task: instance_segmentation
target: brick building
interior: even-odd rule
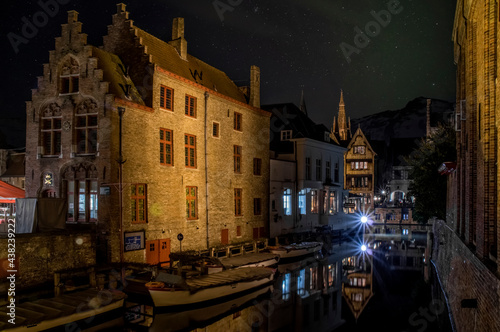
[[[499,6],[497,1],[489,0],[458,0],[456,9],[453,33],[454,49],[454,60],[457,66],[456,141],[457,152],[456,169],[448,174],[447,220],[438,222],[434,225],[435,241],[439,244],[434,247],[433,257],[445,291],[447,295],[451,313],[458,331],[500,331],[500,297],[498,290],[500,286],[498,261],[499,255],[498,239],[500,230],[498,226],[499,211],[498,188],[499,184],[498,151],[498,114],[500,89],[497,83],[499,74],[498,53]],[[447,159],[442,162],[453,162]]]
[[[105,261],[119,262],[122,248],[125,261],[155,263],[168,260],[169,251],[179,251],[178,233],[183,233],[182,250],[202,249],[255,239],[265,235],[268,216],[269,150],[269,113],[260,109],[260,73],[258,67],[250,67],[250,87],[237,87],[225,73],[188,54],[183,18],[174,18],[171,41],[164,42],[134,25],[124,4],[118,4],[102,48],[88,45],[76,12],[71,11],[53,50],[27,106],[26,197],[56,197],[66,200],[66,230],[87,230],[96,234],[97,256]]]

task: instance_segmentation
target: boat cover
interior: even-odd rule
[[[193,278],[189,278],[185,280],[186,284],[190,291],[196,291],[201,289],[235,283],[252,281],[270,277],[274,273],[273,269],[260,267],[247,267],[239,269],[225,270],[220,272]]]
[[[240,266],[251,264],[255,264],[273,259],[279,260],[279,255],[271,253],[250,253],[246,254],[227,258],[219,258],[220,262],[227,268],[234,268]]]

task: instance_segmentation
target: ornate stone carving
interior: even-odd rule
[[[62,129],[67,132],[68,131],[71,129],[71,123],[68,121],[64,121],[62,125]]]
[[[64,62],[61,69],[61,75],[79,74],[80,73],[79,69],[79,65],[77,61],[72,57],[68,57]]]
[[[90,99],[86,99],[80,103],[76,108],[76,110],[77,114],[96,113],[97,113],[97,108],[98,108],[97,104],[94,100]]]
[[[42,116],[45,117],[53,117],[60,116],[62,115],[61,111],[61,107],[56,103],[51,103],[47,106],[46,106],[42,112]]]

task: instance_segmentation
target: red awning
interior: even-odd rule
[[[25,198],[25,191],[19,188],[2,181],[0,181],[0,203],[15,203],[15,198]]]

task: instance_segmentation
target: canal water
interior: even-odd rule
[[[297,261],[280,261],[274,284],[225,302],[210,306],[175,312],[160,312],[147,303],[128,302],[126,314],[116,330],[133,331],[331,331],[422,331],[452,331],[445,301],[429,257],[430,250],[426,234],[418,238],[398,237],[385,238],[373,237],[334,244],[326,254],[314,257],[307,257]]]

